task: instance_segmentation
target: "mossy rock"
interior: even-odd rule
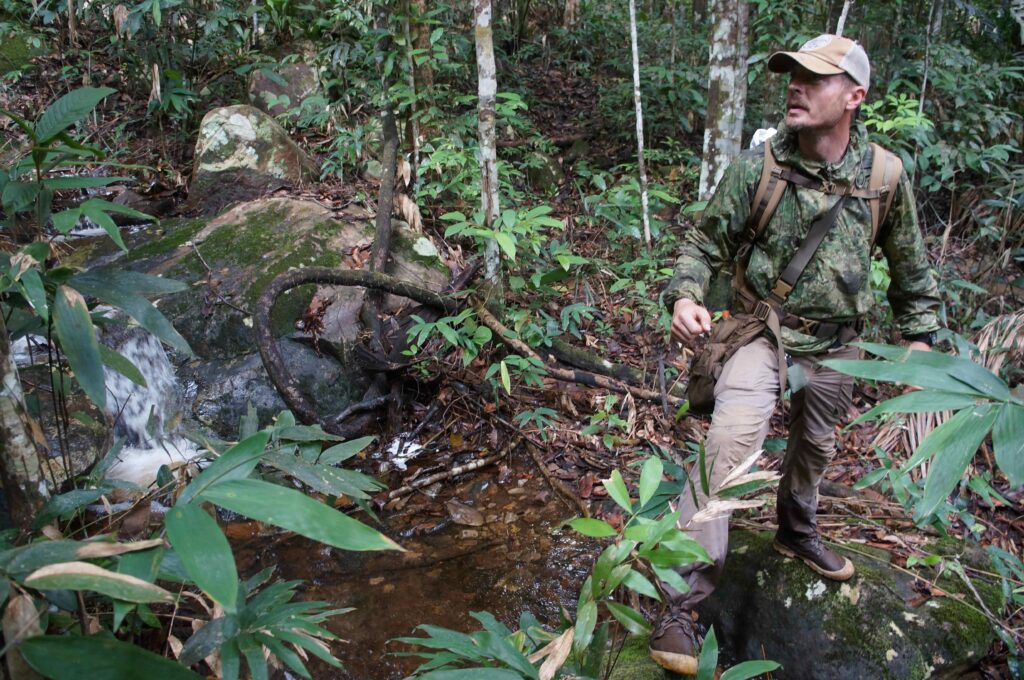
[[[208,215],[216,214],[226,206],[253,199],[285,186],[297,186],[317,178],[319,171],[317,165],[288,135],[272,117],[252,106],[239,105],[213,109],[203,118],[195,149],[195,157],[188,202],[189,209]]]
[[[648,636],[639,636],[628,638],[619,654],[615,658],[615,662],[607,680],[665,680],[667,673],[650,658],[648,650]]]
[[[772,534],[736,530],[730,533],[731,550],[716,591],[699,608],[703,623],[714,626],[725,659],[767,658],[780,662],[784,668],[775,674],[780,679],[816,680],[849,678],[912,679],[957,677],[984,656],[994,636],[984,616],[971,604],[971,595],[956,581],[940,584],[952,596],[933,598],[914,608],[918,597],[913,577],[890,567],[888,553],[857,548],[857,552],[843,551],[855,564],[858,572],[852,580],[841,584],[824,579],[796,560],[783,558],[771,548]],[[998,593],[989,584],[975,583],[992,608],[998,601]]]
[[[33,33],[16,30],[6,35],[0,35],[0,74],[26,68],[31,65],[31,59],[46,52],[41,39]]]
[[[274,117],[288,114],[293,121],[298,118],[298,108],[304,99],[318,94],[320,89],[319,77],[314,67],[304,63],[289,63],[269,66],[253,70],[248,79],[248,95],[251,104]]]

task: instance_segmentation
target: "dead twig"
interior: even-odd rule
[[[388,495],[388,500],[392,500],[409,494],[420,488],[445,480],[450,479],[462,474],[485,467],[505,457],[522,442],[522,437],[518,437],[498,453],[481,459],[475,460],[464,465],[420,479],[412,483],[391,491]]]

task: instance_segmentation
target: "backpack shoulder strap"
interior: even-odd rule
[[[763,230],[771,218],[785,190],[787,183],[782,176],[782,168],[778,163],[772,151],[770,140],[766,140],[764,144],[765,151],[763,164],[759,182],[751,204],[751,212],[747,222],[747,227],[744,240],[751,244]]]
[[[891,208],[903,170],[903,163],[899,156],[874,143],[870,143],[873,155],[869,183],[869,191],[879,191],[878,197],[869,199],[871,213],[872,231],[871,243],[873,248],[877,240],[881,224],[885,222]]]

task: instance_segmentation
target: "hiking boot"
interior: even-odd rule
[[[651,658],[659,665],[665,669],[681,675],[696,675],[698,667],[698,645],[694,631],[694,626],[690,611],[680,607],[670,607],[662,613],[650,637],[649,649]]]
[[[787,557],[796,558],[801,560],[816,572],[827,578],[838,581],[847,581],[855,574],[855,568],[850,560],[835,553],[825,546],[816,534],[812,537],[793,540],[784,538],[781,533],[777,533],[773,542],[773,546],[776,551]]]

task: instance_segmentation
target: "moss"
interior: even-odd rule
[[[608,676],[608,680],[664,680],[667,676],[666,672],[651,660],[648,651],[648,635],[628,638]]]
[[[151,240],[143,245],[131,247],[127,260],[133,261],[151,258],[162,255],[169,254],[193,238],[206,224],[206,220],[200,219],[174,219],[161,221],[161,227],[166,233],[160,238]]]
[[[32,57],[44,54],[45,50],[42,46],[42,41],[36,36],[27,32],[20,32],[16,30],[8,35],[0,36],[0,74],[15,70],[23,69],[30,66]]]

